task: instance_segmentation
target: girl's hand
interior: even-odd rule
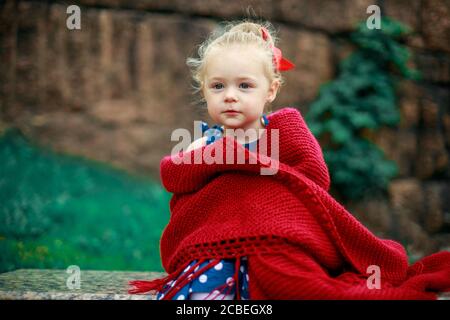
[[[203,137],[198,139],[191,143],[188,147],[185,152],[188,152],[203,146],[207,144],[206,143],[207,137],[205,136]]]

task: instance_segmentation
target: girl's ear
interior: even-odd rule
[[[278,80],[273,80],[269,87],[267,99],[267,102],[271,103],[276,98],[278,91],[278,90],[280,86],[280,81]]]

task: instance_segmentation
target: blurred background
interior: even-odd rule
[[[209,121],[204,108],[191,93],[191,77],[184,60],[196,53],[197,47],[221,21],[255,17],[271,21],[279,32],[279,48],[298,67],[285,74],[286,84],[273,104],[273,111],[286,106],[296,107],[301,111],[323,148],[332,179],[331,194],[376,235],[397,240],[406,246],[411,261],[440,250],[450,250],[450,106],[450,1],[446,0],[340,0],[292,0],[210,1],[150,0],[6,1],[0,2],[0,272],[23,268],[64,268],[77,264],[81,269],[161,271],[159,239],[169,217],[170,194],[162,188],[159,178],[159,162],[177,142],[170,142],[170,133],[178,127],[193,131],[193,120]],[[74,3],[81,8],[81,30],[68,30],[66,8]],[[381,29],[371,30],[366,27],[367,7],[376,4],[381,10]]]

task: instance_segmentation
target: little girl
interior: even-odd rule
[[[199,59],[188,59],[198,90],[206,101],[208,112],[216,125],[210,129],[204,126],[205,137],[195,141],[182,153],[165,157],[161,162],[161,179],[166,189],[174,194],[170,202],[171,218],[161,238],[161,255],[164,268],[169,272],[167,277],[150,281],[133,281],[134,288],[130,293],[158,292],[157,299],[354,299],[436,299],[436,291],[450,290],[450,253],[444,252],[430,256],[408,268],[405,249],[394,241],[378,239],[372,234],[327,193],[330,183],[328,171],[319,144],[311,133],[298,110],[293,108],[284,108],[267,115],[267,107],[276,97],[282,82],[280,73],[295,67],[275,45],[273,30],[270,24],[239,22],[228,25],[221,34],[214,34],[199,48]],[[174,161],[174,158],[193,157],[197,154],[225,154],[228,147],[244,154],[251,163],[230,163],[196,164]],[[383,287],[373,290],[367,283],[371,266],[377,266]],[[258,133],[252,142],[235,134],[235,129],[254,130]],[[277,163],[278,171],[274,176],[261,176],[259,169]],[[279,137],[276,146],[279,150],[278,159],[271,157],[275,137]],[[270,146],[265,153],[259,152],[262,144]]]
[[[230,24],[222,35],[216,38],[212,37],[200,46],[198,59],[192,58],[188,60],[188,65],[192,66],[194,79],[200,92],[206,101],[208,113],[213,121],[219,124],[208,130],[207,124],[203,126],[204,137],[195,141],[187,148],[186,152],[213,143],[222,136],[234,131],[226,129],[253,129],[260,135],[269,122],[266,115],[268,105],[275,99],[281,84],[281,77],[280,72],[291,69],[294,65],[282,56],[280,50],[274,46],[273,38],[270,31],[272,26],[246,22]],[[193,279],[174,295],[171,299],[221,299],[230,300],[240,296],[243,299],[248,299],[248,277],[246,261],[246,257],[242,257],[239,270],[235,270],[235,262],[232,258],[222,260],[212,268],[206,271],[199,277]],[[183,271],[188,272],[189,268],[194,271],[206,266],[208,262],[200,264],[195,260]],[[240,136],[236,135],[235,139],[250,150],[254,150],[256,141],[240,141]],[[158,295],[158,299],[162,299],[176,283],[175,279],[167,285]],[[239,281],[242,285],[237,288],[233,281],[239,271]],[[225,295],[219,290],[224,287],[228,288]]]

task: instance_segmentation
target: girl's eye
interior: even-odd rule
[[[240,86],[240,88],[245,89],[249,89],[250,87],[251,86],[247,83],[241,83]]]
[[[219,83],[213,85],[213,89],[217,89],[218,90],[223,88],[223,84]]]

